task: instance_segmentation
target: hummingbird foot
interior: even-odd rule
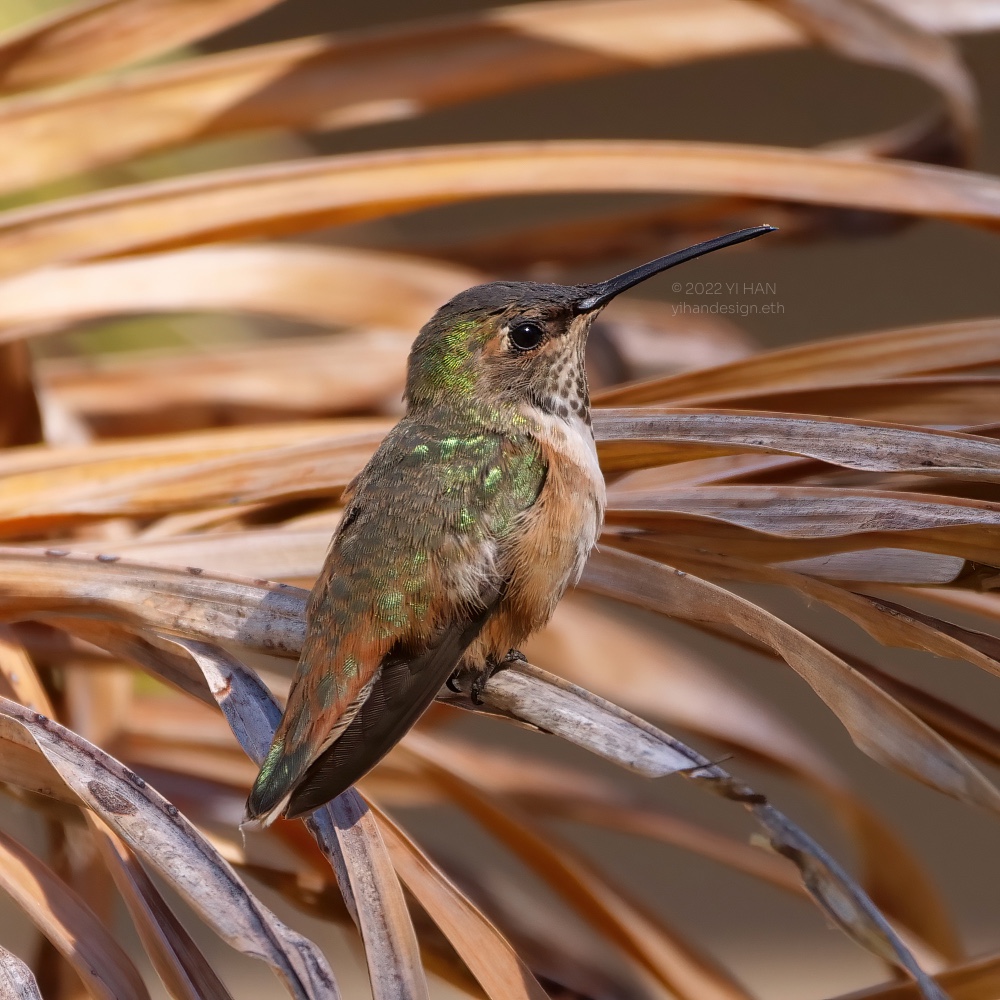
[[[498,669],[498,665],[491,663],[484,669],[476,674],[472,680],[469,693],[470,699],[474,705],[479,706],[484,705],[484,700],[482,694],[488,681]]]
[[[447,689],[458,694],[468,693],[474,705],[479,706],[484,703],[482,696],[487,683],[498,672],[509,667],[512,663],[527,662],[526,656],[517,649],[512,648],[501,658],[490,657],[483,668],[477,670],[461,669],[452,674],[445,682]]]
[[[483,704],[482,694],[489,680],[497,673],[509,667],[512,663],[521,662],[527,662],[526,656],[517,649],[512,648],[500,659],[489,658],[485,667],[476,673],[470,687],[470,698],[473,703],[478,706]]]

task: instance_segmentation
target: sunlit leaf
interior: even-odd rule
[[[810,685],[844,724],[858,747],[873,758],[954,797],[996,813],[1000,811],[1000,792],[949,744],[892,698],[835,654],[774,615],[740,597],[692,575],[626,553],[605,551],[594,556],[584,574],[586,588],[686,620],[731,625],[778,652]]]
[[[311,942],[285,926],[247,890],[235,873],[172,805],[123,765],[54,722],[4,699],[0,703],[5,732],[18,734],[22,746],[31,747],[53,767],[76,800],[99,815],[198,912],[199,916],[230,944],[270,963],[293,996],[307,998],[336,995],[336,986],[326,961]],[[8,769],[5,756],[3,774],[7,780],[18,780]]]
[[[772,147],[681,142],[565,141],[484,144],[357,154],[219,171],[176,180],[135,185],[7,212],[0,216],[0,277],[49,264],[228,239],[282,235],[468,200],[505,195],[614,192],[743,194],[760,198],[906,213],[993,225],[1000,223],[1000,181],[987,175],[959,170]]]
[[[596,396],[594,402],[602,406],[626,406],[665,403],[676,405],[717,404],[732,397],[767,391],[772,392],[815,387],[849,386],[858,381],[984,367],[1000,362],[1000,319],[984,319],[879,332],[796,345],[717,367],[609,390]]]
[[[990,439],[946,431],[918,430],[905,426],[778,413],[730,410],[713,412],[632,407],[624,409],[601,409],[594,411],[594,431],[603,470],[610,472],[690,458],[710,457],[721,452],[748,450],[799,455],[846,467],[868,471],[909,472],[1000,482],[1000,443]]]
[[[0,36],[0,90],[16,90],[51,85],[139,60],[198,39],[273,5],[276,0],[217,0],[193,4],[180,0],[79,0],[61,9]]]
[[[149,995],[132,961],[86,903],[48,867],[24,847],[4,834],[0,834],[0,884],[78,972],[90,995],[107,1000],[148,1000]]]

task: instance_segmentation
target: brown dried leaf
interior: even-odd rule
[[[47,397],[104,436],[155,434],[226,423],[259,424],[265,421],[376,411],[400,399],[405,380],[406,360],[413,337],[412,330],[368,329],[340,333],[330,337],[315,337],[203,352],[159,352],[95,367],[91,362],[67,361],[40,365],[39,382]]]
[[[494,710],[507,717],[560,737],[623,767],[650,778],[662,777],[688,767],[686,759],[677,753],[670,737],[651,727],[638,727],[603,699],[578,686],[561,679],[546,677],[543,681],[519,671],[506,675],[493,689],[491,703]],[[444,688],[437,698],[444,701],[452,700],[460,707],[469,708],[470,702]]]
[[[78,799],[56,770],[38,751],[32,740],[14,723],[0,717],[0,779],[12,785],[75,805]]]
[[[772,847],[798,866],[805,887],[827,915],[853,939],[876,954],[905,970],[920,986],[923,995],[930,1000],[944,1000],[943,994],[919,967],[913,957],[867,896],[826,852],[803,831],[767,802],[766,798],[734,778],[716,764],[672,737],[667,737],[678,752],[690,760],[691,768],[681,774],[716,794],[745,806],[767,833]],[[491,677],[483,692],[484,708],[491,712],[498,689],[503,689],[511,673],[531,676],[540,681],[560,686],[558,679],[529,664],[517,663]],[[608,705],[608,709],[650,733],[665,736],[653,727],[616,706]],[[433,758],[433,773],[449,769],[448,756],[438,753]],[[449,775],[448,789],[455,792],[454,776]],[[503,829],[503,820],[496,823]]]
[[[977,103],[974,83],[956,47],[948,41],[918,26],[903,13],[897,14],[889,6],[868,0],[840,0],[834,4],[827,0],[759,0],[783,15],[836,52],[862,62],[903,70],[922,78],[941,93],[954,126],[968,148],[977,133]]]
[[[466,898],[400,827],[373,802],[368,803],[376,816],[393,863],[403,882],[442,931],[483,988],[490,1000],[544,1000],[548,996],[508,942],[480,911]]]
[[[231,1000],[230,995],[212,967],[188,933],[174,915],[154,884],[124,843],[111,828],[94,814],[87,811],[85,815],[95,841],[125,903],[145,951],[170,996],[178,1000]]]
[[[12,30],[0,38],[0,90],[10,91],[53,85],[150,57],[216,32],[273,5],[277,0],[213,0],[203,3],[192,3],[182,0],[77,0],[77,2]]]
[[[541,833],[533,829],[527,818],[509,802],[495,803],[476,784],[453,768],[445,752],[413,731],[402,746],[404,754],[411,755],[448,795],[516,854],[569,903],[585,919],[680,998],[704,1000],[744,1000],[749,995],[715,963],[697,951],[678,934],[625,897],[564,842],[549,831]],[[492,697],[501,697],[513,676],[522,676],[522,664],[494,676],[486,687],[497,687]]]
[[[910,472],[1000,483],[1000,441],[944,430],[918,430],[907,426],[830,417],[809,417],[796,414],[733,410],[710,411],[641,407],[619,409],[596,409],[592,415],[602,468],[607,472],[619,472],[642,466],[743,451],[800,455],[847,468],[886,472]]]
[[[741,395],[727,396],[727,406],[740,409],[864,418],[902,424],[961,427],[1000,421],[1000,377],[987,375],[963,375],[959,376],[931,376],[854,382],[843,385],[819,385],[799,389],[751,391]],[[44,369],[40,369],[40,378],[44,379]]]
[[[127,954],[84,900],[46,865],[21,845],[0,832],[0,885],[74,968],[90,994],[100,1000],[150,1000],[141,977]]]
[[[31,356],[25,343],[0,344],[0,449],[39,442],[43,439],[42,418],[34,383]]]
[[[552,82],[625,70],[807,44],[809,34],[785,18],[735,0],[706,0],[700,4],[682,4],[653,0],[620,0],[614,3],[589,2],[500,8],[466,17],[387,30],[292,40],[125,74],[70,94],[42,94],[0,104],[0,117],[10,152],[0,171],[0,190],[32,185],[185,142],[260,129],[334,129],[411,117],[443,106]],[[1000,19],[984,10],[977,20],[941,2],[929,8],[935,31],[983,30]],[[50,58],[43,70],[62,75],[65,63]],[[924,63],[919,59],[908,69],[921,74]]]
[[[307,1000],[338,995],[328,964],[313,943],[286,927],[249,892],[236,874],[178,810],[116,760],[58,724],[5,699],[0,699],[3,729],[44,756],[79,802],[96,813],[148,864],[178,892],[210,927],[234,947],[269,963],[292,995]],[[4,754],[5,778],[9,772]]]
[[[623,787],[596,775],[524,753],[482,747],[462,739],[422,730],[421,737],[439,746],[455,768],[492,795],[513,798],[528,814],[567,819],[658,840],[690,851],[767,882],[785,891],[800,894],[804,891],[792,865],[775,854],[642,804]],[[429,783],[419,769],[404,766],[404,762],[390,756],[366,782],[385,782],[391,793],[393,778],[386,773],[397,769],[396,781],[406,783],[406,790]],[[433,787],[426,787],[432,802],[443,798]]]
[[[331,803],[311,814],[305,822],[333,866],[350,912],[358,925],[364,941],[373,995],[378,1000],[426,1000],[428,992],[416,938],[402,892],[377,826],[364,802],[352,788]],[[262,764],[281,715],[276,699],[247,667],[218,647],[195,641],[174,639],[196,662],[245,753],[257,764]]]
[[[629,709],[704,736],[793,775],[822,796],[854,840],[862,867],[862,884],[878,907],[946,955],[956,957],[962,953],[942,900],[920,864],[900,837],[855,793],[848,779],[813,740],[768,702],[682,647],[674,646],[663,633],[650,631],[613,613],[604,603],[573,593],[562,601],[549,627],[526,647],[529,657],[537,664]],[[670,831],[677,821],[666,817],[647,821],[655,828]],[[608,822],[614,822],[622,808],[604,808]],[[752,852],[750,858],[765,866],[773,857],[758,860]],[[609,662],[616,663],[613,675],[606,670]],[[577,794],[581,801],[589,797],[581,789]],[[554,788],[547,795],[559,799]]]
[[[335,526],[336,522],[329,526],[314,529],[266,528],[249,531],[216,532],[137,540],[114,546],[117,554],[140,561],[170,566],[196,566],[210,572],[276,581],[311,579],[318,575]],[[81,552],[90,550],[96,555],[96,546],[90,542],[74,542],[74,548]]]
[[[35,978],[28,966],[15,956],[4,948],[0,947],[0,1000],[42,1000]]]
[[[187,178],[122,187],[7,212],[0,216],[0,275],[10,275],[50,264],[221,240],[292,233],[466,200],[504,195],[585,192],[705,192],[886,211],[995,225],[1000,221],[1000,181],[988,175],[938,167],[845,157],[830,153],[767,147],[684,142],[578,141],[480,144],[358,154],[216,171]]]
[[[626,406],[662,403],[677,405],[725,405],[730,398],[742,398],[748,393],[788,391],[809,388],[851,387],[859,381],[990,366],[1000,362],[1000,318],[990,318],[892,330],[797,345],[711,368],[608,390],[596,395],[594,401],[597,406]]]
[[[0,626],[0,693],[5,697],[9,697],[27,707],[51,716],[54,712],[48,695],[40,680],[30,657],[16,633],[8,626]]]
[[[614,607],[576,591],[564,597],[548,626],[526,644],[525,651],[534,663],[632,711],[666,720],[672,727],[680,727],[753,754],[797,774],[816,787],[839,794],[847,790],[847,781],[835,764],[773,706],[664,633],[651,631],[615,613]],[[606,663],[615,660],[615,671],[609,675]]]
[[[189,509],[304,497],[333,497],[358,473],[392,424],[384,420],[316,426],[312,434],[293,427],[285,437],[302,443],[270,445],[267,434],[254,429],[213,438],[199,434],[178,436],[172,444],[166,437],[149,444],[141,438],[132,447],[116,445],[107,449],[87,448],[87,460],[73,463],[71,450],[63,456],[69,463],[7,476],[0,504],[0,534],[16,534],[112,516],[154,516]],[[59,463],[57,455],[36,454],[25,459]],[[13,465],[21,461],[21,456],[13,456]]]
[[[0,549],[0,619],[89,618],[115,622],[141,633],[164,632],[210,642],[230,643],[282,657],[297,659],[304,633],[305,591],[285,585],[205,573],[198,570],[157,567],[139,563],[82,556],[46,554],[43,550]],[[199,673],[191,665],[186,672],[205,690]]]
[[[239,311],[275,315],[326,326],[371,326],[409,332],[410,340],[437,307],[462,290],[484,280],[476,271],[405,256],[369,250],[284,244],[245,244],[237,246],[211,246],[80,265],[67,265],[21,275],[0,283],[0,340],[17,338],[33,328],[39,333],[102,316],[179,311]],[[198,353],[188,360],[204,361],[205,353]]]
[[[814,554],[805,543],[809,540],[822,540],[824,552],[884,546],[920,549],[984,561],[1000,561],[1000,505],[956,497],[844,488],[780,486],[710,486],[693,489],[676,489],[617,494],[608,512],[608,524],[671,532],[671,541],[688,546],[691,542],[678,536],[719,538],[735,555],[739,546],[732,543],[745,531],[778,539],[794,539],[794,544],[772,546],[762,561],[778,561]],[[763,552],[769,549],[770,541],[757,547]]]
[[[696,557],[685,561],[716,578],[771,583],[787,586],[838,611],[855,622],[883,646],[916,649],[947,658],[961,659],[1000,677],[1000,639],[983,632],[976,632],[919,612],[898,603],[858,593],[776,567],[765,567],[729,558]]]
[[[618,551],[603,550],[592,557],[581,580],[584,588],[683,620],[734,627],[777,652],[805,680],[839,718],[859,748],[875,760],[965,802],[1000,814],[1000,793],[964,756],[894,699],[835,654],[775,616],[718,586],[660,563]]]
[[[992,1000],[1000,990],[1000,958],[994,953],[949,968],[935,977],[951,1000]],[[910,983],[892,983],[860,990],[839,997],[835,1000],[917,1000],[919,994]]]
[[[801,33],[778,16],[737,3],[709,3],[727,18],[729,31],[719,32],[716,12],[655,0],[627,0],[499,9],[397,28],[291,40],[132,72],[69,94],[42,94],[0,104],[0,119],[12,153],[0,170],[0,190],[32,185],[177,144],[259,129],[335,129],[412,117],[440,107],[546,83],[763,47],[802,43]],[[47,68],[60,74],[64,67],[54,60]],[[175,31],[182,27],[174,17],[166,23]]]
[[[966,560],[960,557],[894,548],[877,548],[860,551],[852,551],[783,562],[776,567],[808,576],[853,582],[873,582],[916,585],[941,585],[953,582],[966,568]]]

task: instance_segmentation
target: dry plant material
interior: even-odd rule
[[[223,29],[272,5],[276,0],[214,0],[210,3],[193,4],[183,0],[79,0],[61,9],[0,38],[0,90],[20,90],[61,83],[151,57]]]
[[[29,967],[6,949],[0,948],[0,996],[5,1000],[42,1000],[34,977]]]
[[[299,824],[238,841],[236,829],[247,784],[271,737],[304,635],[305,596],[340,516],[339,497],[394,421],[408,343],[432,311],[458,291],[481,280],[632,253],[637,244],[713,236],[725,220],[778,221],[802,242],[833,234],[855,238],[929,217],[994,231],[1000,219],[1000,180],[965,168],[980,123],[976,95],[952,34],[1000,27],[1000,4],[890,0],[587,0],[519,4],[436,21],[273,43],[211,55],[174,51],[271,7],[273,0],[94,0],[71,4],[0,37],[1,190],[20,200],[0,215],[0,778],[21,809],[37,811],[60,843],[68,830],[88,848],[103,893],[86,904],[66,859],[0,831],[0,882],[96,997],[147,997],[147,986],[97,917],[115,887],[135,924],[148,965],[177,1000],[230,995],[158,887],[165,886],[233,947],[267,961],[293,997],[336,997],[334,975],[317,947],[277,919],[242,879],[246,874],[363,943],[374,997],[428,998],[428,971],[492,1000],[541,1000],[561,985],[575,994],[747,998],[740,975],[620,888],[611,856],[601,870],[563,839],[553,820],[611,829],[692,851],[785,893],[806,894],[850,937],[909,977],[864,996],[984,999],[996,995],[997,958],[969,961],[933,881],[890,820],[868,804],[815,738],[719,668],[624,614],[634,604],[791,665],[872,759],[996,816],[1000,793],[972,761],[1000,762],[1000,734],[992,722],[786,620],[740,586],[779,588],[847,618],[881,646],[948,657],[1000,675],[1000,403],[1000,317],[873,332],[757,354],[739,327],[681,323],[661,304],[623,303],[596,334],[594,427],[610,493],[606,530],[580,586],[603,596],[570,598],[530,654],[549,670],[519,663],[491,678],[479,708],[462,692],[444,692],[422,723],[361,785]],[[311,157],[266,131],[324,131],[404,118],[556,82],[810,45],[928,82],[945,113],[815,150],[653,139],[486,143]],[[403,254],[281,239],[467,200],[585,193],[702,196],[647,213],[565,221]],[[517,856],[610,948],[615,969],[576,940],[531,922],[519,897],[412,837],[395,812],[412,804],[457,809]],[[856,878],[756,791],[643,716],[733,751],[802,783],[844,827],[857,860]],[[686,780],[748,810],[771,851],[650,806],[634,789],[647,779]],[[136,320],[151,349],[111,358],[103,338],[107,320],[188,313],[232,316],[235,343],[160,345],[150,320]],[[459,740],[448,729],[456,706],[535,731],[517,754],[479,740],[474,717]],[[641,777],[627,785],[548,758],[544,732]],[[37,998],[37,967],[0,943],[0,997]],[[207,153],[137,165],[135,157],[253,133],[258,154]],[[64,332],[60,357],[32,360]],[[38,185],[75,177],[61,195]]]

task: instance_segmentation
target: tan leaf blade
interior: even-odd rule
[[[967,171],[780,148],[685,142],[565,141],[482,144],[357,154],[211,172],[187,178],[114,189],[8,212],[0,216],[0,277],[50,264],[229,239],[293,233],[462,201],[506,195],[591,192],[718,193],[946,218],[994,226],[1000,223],[1000,179]]]
[[[491,692],[491,707],[500,713],[562,738],[632,771],[653,778],[674,774],[690,766],[686,757],[676,751],[671,737],[648,726],[637,727],[634,717],[629,717],[610,703],[580,687],[558,678],[534,674],[526,669],[500,671]],[[467,698],[445,688],[438,697],[447,702],[453,694],[455,704],[464,708],[474,707]]]
[[[810,36],[793,22],[747,3],[713,0],[691,6],[656,0],[631,0],[499,8],[445,23],[419,24],[378,32],[343,33],[333,37],[297,39],[125,74],[72,94],[41,94],[0,105],[0,117],[10,153],[0,168],[0,189],[16,189],[197,139],[263,129],[335,129],[411,117],[440,107],[552,82],[658,65],[808,44]],[[929,8],[935,31],[982,30],[999,18],[984,11],[978,23],[946,3]],[[48,61],[14,67],[14,77],[66,73],[65,63],[48,55]]]
[[[54,712],[50,699],[35,669],[33,662],[16,634],[9,626],[3,625],[0,629],[0,694],[9,697],[27,707],[51,716]]]
[[[765,762],[783,773],[791,774],[821,796],[853,839],[861,866],[863,888],[884,913],[925,940],[942,955],[958,958],[962,952],[941,896],[905,841],[869,806],[809,732],[798,726],[763,696],[682,645],[671,641],[666,629],[649,627],[622,615],[617,606],[576,592],[563,599],[548,627],[524,647],[532,662],[670,730],[679,728]],[[743,845],[736,845],[756,863],[781,863],[776,857]],[[554,786],[534,798],[557,801],[562,797]],[[611,820],[623,814],[621,805],[599,810]],[[653,830],[666,831],[677,827],[656,819]],[[563,798],[574,786],[562,779]],[[595,797],[582,788],[577,793],[581,800]],[[907,701],[903,702],[922,718],[928,720]]]
[[[428,994],[416,937],[402,893],[379,831],[366,805],[352,788],[336,800],[311,814],[305,822],[331,861],[342,888],[348,908],[355,916],[364,940],[373,993],[377,1000],[426,1000]],[[173,639],[194,658],[245,753],[259,765],[264,759],[281,714],[275,698],[251,671],[223,650],[196,641]]]
[[[373,802],[368,804],[378,819],[384,840],[401,879],[440,928],[492,1000],[544,1000],[548,995],[501,934],[420,849],[392,819]]]
[[[810,35],[818,38],[834,51],[863,62],[907,71],[921,77],[942,94],[955,128],[968,146],[976,134],[977,103],[974,83],[956,47],[948,41],[920,27],[907,17],[904,11],[897,14],[887,5],[856,0],[765,0],[765,4],[777,10]]]
[[[0,550],[0,617],[7,619],[39,616],[96,618],[115,621],[139,632],[166,632],[208,642],[233,642],[239,646],[296,659],[304,636],[305,591],[290,586],[201,573],[199,569],[166,568],[99,558],[46,554],[45,550],[5,549]],[[155,604],[147,598],[156,592]]]
[[[805,887],[828,916],[858,943],[903,969],[918,983],[923,995],[930,1000],[945,1000],[944,995],[921,969],[882,915],[867,896],[829,855],[805,833],[767,802],[766,798],[735,779],[720,767],[676,739],[668,737],[675,749],[689,760],[689,768],[681,773],[691,780],[701,783],[715,793],[744,805],[764,828],[774,849],[790,859],[799,868]],[[493,692],[512,673],[528,674],[558,686],[563,682],[529,664],[515,664],[490,678],[483,692],[485,707],[493,708]],[[447,758],[439,753],[429,753],[425,741],[421,741],[421,756],[439,771],[448,768]],[[653,733],[661,732],[613,705],[608,708]],[[503,828],[503,812],[497,810],[489,825]],[[455,790],[454,775],[449,775],[448,790]],[[500,692],[497,707],[504,703]]]
[[[22,337],[26,327],[40,332],[103,316],[182,311],[239,311],[275,315],[327,326],[382,326],[410,332],[410,340],[434,311],[459,291],[485,280],[476,271],[400,255],[368,250],[283,244],[245,244],[236,246],[211,246],[86,264],[61,266],[14,277],[0,284],[0,341]]]
[[[548,831],[538,832],[512,804],[495,802],[475,783],[452,767],[445,752],[413,731],[401,747],[456,801],[536,872],[570,903],[583,919],[616,942],[625,953],[655,976],[657,980],[684,1000],[746,1000],[748,995],[727,973],[671,929],[625,897],[565,843]],[[521,673],[523,665],[517,664],[490,679],[487,689],[507,673]]]
[[[872,758],[956,798],[1000,815],[1000,792],[953,747],[898,702],[839,657],[782,620],[742,598],[704,580],[653,561],[622,552],[604,550],[591,558],[581,583],[589,590],[687,621],[734,627],[775,651],[811,686],[842,722],[857,746]]]
[[[70,94],[41,94],[0,104],[0,116],[11,154],[0,168],[0,190],[39,183],[181,143],[261,129],[335,129],[416,116],[440,107],[552,82],[746,50],[803,43],[802,33],[782,18],[744,3],[704,3],[705,12],[661,0],[630,0],[626,3],[593,2],[499,8],[466,16],[387,29],[290,40],[128,73]],[[40,70],[38,59],[11,68],[16,81]],[[50,57],[48,74],[73,75],[80,70]],[[729,22],[727,33],[717,31],[718,7]],[[166,23],[176,32],[180,26],[173,17]],[[157,19],[146,14],[149,29]]]
[[[328,809],[345,859],[364,940],[375,997],[398,998],[428,998],[428,988],[420,960],[419,947],[395,868],[387,851],[380,827],[368,806],[354,789],[350,789],[329,803]]]
[[[117,554],[139,561],[177,567],[196,566],[210,572],[274,581],[313,578],[319,574],[335,526],[334,522],[328,527],[307,529],[279,528],[248,531],[222,531],[139,540],[115,546]],[[95,556],[103,546],[88,542],[77,546],[81,552],[90,549]],[[948,582],[939,576],[934,581]],[[964,567],[964,560],[957,561]],[[925,554],[916,554],[925,559]]]
[[[952,1000],[990,1000],[1000,992],[1000,958],[994,953],[952,967],[942,972],[937,978]],[[901,983],[892,983],[860,990],[837,998],[835,1000],[915,1000],[919,995],[911,984]]]
[[[1000,421],[1000,377],[988,375],[939,375],[874,381],[862,380],[840,385],[768,390],[728,396],[726,402],[731,408],[778,412],[821,414],[831,416],[855,417],[921,426],[969,426]]]
[[[422,730],[422,738],[432,740],[448,755],[453,764],[491,794],[514,799],[528,814],[567,819],[627,832],[680,847],[764,881],[787,892],[801,895],[804,890],[792,864],[770,852],[649,806],[617,784],[577,768],[554,764],[531,755],[504,749],[502,756],[494,747],[486,751],[472,742]],[[366,785],[379,790],[379,799],[393,798],[394,790],[405,786],[406,793],[419,783],[429,784],[419,770],[400,766],[392,757],[366,780]],[[432,802],[444,797],[427,787]]]
[[[7,725],[21,731],[23,739],[30,740],[80,802],[102,818],[145,861],[164,878],[221,937],[238,949],[268,962],[294,996],[307,1000],[337,995],[335,981],[325,959],[312,943],[284,925],[248,891],[238,876],[178,810],[133,773],[104,752],[53,721],[5,699],[0,699],[0,712]]]
[[[230,995],[210,964],[180,922],[176,918],[152,881],[121,839],[95,814],[87,812],[85,817],[132,919],[145,952],[173,1000],[231,1000]]]
[[[276,344],[248,345],[199,353],[153,351],[96,369],[69,359],[39,364],[38,380],[44,399],[105,439],[144,433],[155,435],[184,430],[207,419],[255,425],[265,421],[355,414],[394,405],[401,396],[405,381],[406,359],[413,339],[412,330],[375,329],[345,331],[329,337],[283,338]]]
[[[989,563],[1000,561],[1000,505],[954,497],[846,488],[779,486],[712,486],[689,490],[684,488],[617,495],[607,514],[609,524],[669,531],[684,520],[692,519],[691,536],[702,533],[726,538],[736,528],[777,539],[795,539],[785,555],[777,545],[772,557],[775,561],[813,554],[803,542],[822,539],[828,551],[887,546],[923,549]]]
[[[0,885],[76,970],[91,996],[105,1000],[150,1000],[141,977],[127,954],[86,903],[46,865],[20,844],[4,834],[0,834]]]
[[[19,445],[34,444],[42,440],[42,417],[33,381],[32,360],[26,344],[21,343],[0,344],[0,448],[7,448]]]
[[[214,453],[200,435],[183,436],[179,449],[160,448],[111,446],[105,454],[133,452],[129,457],[103,459],[101,449],[87,449],[90,460],[6,477],[0,505],[0,534],[16,534],[109,516],[163,515],[185,510],[296,497],[335,495],[360,471],[390,426],[390,421],[372,422],[380,429],[367,431],[368,422],[325,429],[319,426],[301,442],[268,446],[266,434],[258,434],[258,446],[247,445],[245,435],[233,434],[224,451]],[[293,440],[298,435],[293,429],[285,434]]]
[[[0,1000],[42,1000],[35,978],[28,966],[6,949],[0,947]]]
[[[889,472],[910,472],[1000,483],[1000,441],[956,432],[916,429],[906,426],[829,417],[811,417],[794,414],[731,410],[700,411],[637,408],[597,409],[592,416],[603,470],[620,471],[642,465],[744,451],[799,455],[852,469]],[[624,442],[642,442],[638,449],[632,449]]]
[[[866,631],[883,646],[922,650],[946,658],[962,659],[996,676],[1000,676],[1000,639],[983,632],[974,631],[920,612],[898,603],[859,593],[777,567],[765,567],[730,558],[719,559],[707,556],[690,560],[702,572],[717,578],[772,583],[786,586],[823,603],[849,618]]]
[[[990,366],[1000,361],[1000,318],[981,319],[883,331],[792,346],[710,368],[599,392],[593,400],[597,406],[627,406],[660,403],[679,405],[725,405],[726,400],[749,393],[786,391],[813,387],[852,386],[857,381]]]
[[[277,0],[218,0],[194,4],[179,0],[79,0],[72,4],[0,36],[0,90],[18,90],[51,85],[144,59],[216,32],[273,5]]]

